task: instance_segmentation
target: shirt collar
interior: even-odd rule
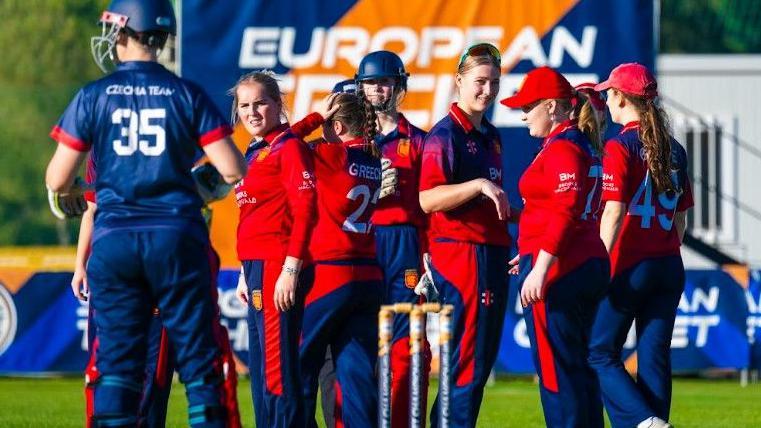
[[[117,71],[136,70],[158,70],[165,69],[164,66],[154,61],[128,61],[117,64]]]
[[[569,129],[569,128],[577,126],[577,120],[573,119],[569,119],[560,123],[559,125],[554,128],[546,138],[551,138]]]
[[[620,134],[622,134],[630,130],[637,129],[639,128],[639,121],[632,121],[624,125],[620,132]]]
[[[480,132],[470,121],[464,111],[454,102],[449,108],[449,116],[455,123],[459,125],[466,134],[476,131]],[[481,121],[481,125],[483,125],[485,130],[489,128],[485,126],[490,124],[486,117],[485,113]]]
[[[358,137],[351,140],[349,140],[342,142],[342,146],[349,148],[361,148],[365,146],[365,142],[363,137]]]
[[[290,125],[286,122],[282,123],[274,128],[268,133],[264,137],[264,141],[269,145],[273,144],[277,138],[283,134],[283,133],[289,129]]]
[[[399,113],[398,121],[396,131],[398,132],[399,136],[408,138],[411,136],[410,127],[410,123],[402,113]]]
[[[410,138],[411,133],[410,130],[410,125],[408,121],[401,112],[399,114],[397,122],[397,127],[388,134],[386,135],[378,134],[375,140],[378,145],[382,145],[390,141],[402,138]]]
[[[549,141],[558,135],[568,130],[569,129],[577,126],[577,120],[573,119],[570,119],[563,122],[556,126],[544,140],[542,145],[543,147],[547,145]]]
[[[456,102],[451,104],[450,108],[449,115],[455,123],[459,125],[461,129],[468,133],[472,132],[475,128],[468,118],[464,111],[460,109]]]

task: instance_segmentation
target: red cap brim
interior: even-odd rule
[[[602,92],[612,87],[611,86],[610,80],[606,80],[594,86],[594,90],[598,92]]]
[[[523,92],[519,92],[514,95],[510,97],[504,99],[500,101],[500,103],[510,108],[517,109],[521,108],[526,105],[530,104],[537,100],[533,99],[528,99],[531,97],[526,97]]]

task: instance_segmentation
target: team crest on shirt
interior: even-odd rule
[[[468,152],[474,155],[477,154],[477,146],[475,142],[473,141],[468,141],[467,144],[467,148]]]
[[[494,148],[495,152],[499,155],[501,155],[501,146],[499,142],[495,141],[494,142]]]
[[[419,280],[419,275],[417,269],[406,269],[404,275],[404,282],[405,286],[409,289],[414,289],[417,284]]]
[[[255,161],[259,162],[263,161],[269,154],[271,150],[271,146],[264,147],[258,154]]]
[[[397,154],[402,157],[407,157],[409,156],[410,148],[410,140],[405,138],[406,139],[400,139],[397,148]]]
[[[251,298],[251,302],[252,306],[255,310],[260,311],[262,310],[263,304],[262,291],[260,290],[254,290],[252,293]]]

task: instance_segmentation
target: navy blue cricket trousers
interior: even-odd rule
[[[671,369],[670,346],[678,304],[684,288],[685,274],[681,255],[645,259],[613,278],[609,293],[601,303],[592,331],[592,338],[589,362],[598,375],[606,408],[613,427],[635,427],[640,422],[652,416],[656,416],[664,420],[669,420],[671,397]],[[635,322],[637,337],[637,380],[633,379],[626,371],[622,359],[622,349],[633,321]]]
[[[96,233],[87,267],[88,280],[91,285],[91,303],[97,314],[95,318],[99,344],[96,354],[96,362],[101,378],[95,388],[94,413],[97,424],[104,426],[127,426],[136,424],[145,373],[149,334],[153,308],[158,307],[175,354],[181,381],[185,383],[189,409],[189,424],[193,426],[215,427],[224,425],[223,411],[217,386],[221,380],[221,368],[215,364],[219,357],[219,350],[214,338],[212,328],[216,303],[212,296],[209,244],[205,227],[200,224],[181,229],[168,227],[147,229],[116,229],[103,234]]]
[[[524,316],[530,341],[535,366],[540,379],[540,395],[547,427],[588,428],[603,428],[604,422],[598,382],[594,372],[587,363],[590,334],[598,305],[607,288],[609,276],[609,260],[600,258],[592,258],[548,285],[543,300],[524,307]],[[520,281],[521,287],[533,264],[531,255],[520,258]]]

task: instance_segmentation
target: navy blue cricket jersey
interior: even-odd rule
[[[203,91],[196,85],[178,77],[156,62],[134,62],[121,63],[115,72],[89,84],[78,92],[50,134],[53,139],[78,151],[90,151],[95,160],[95,184],[98,207],[94,228],[102,233],[108,229],[125,227],[140,228],[163,226],[181,226],[190,222],[204,223],[200,214],[203,203],[196,190],[190,171],[202,147],[231,134],[231,128]]]

